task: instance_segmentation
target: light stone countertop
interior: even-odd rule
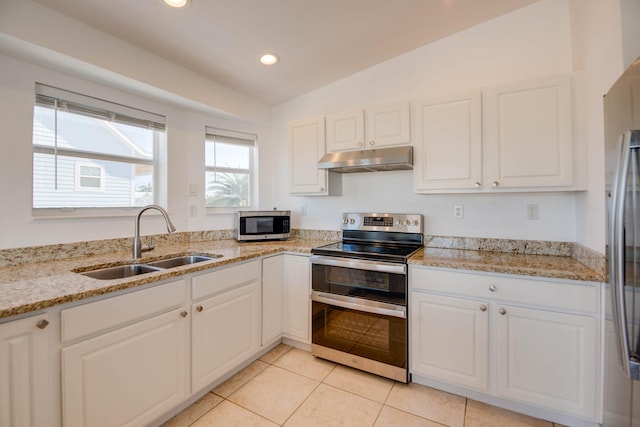
[[[593,282],[605,282],[606,278],[602,275],[582,264],[571,257],[563,256],[534,255],[528,254],[515,254],[503,252],[432,248],[423,248],[411,257],[409,263],[417,265],[465,270],[549,278]]]
[[[330,243],[326,240],[293,239],[286,241],[251,243],[239,243],[234,240],[217,240],[159,245],[151,252],[146,252],[139,262],[143,263],[185,254],[223,255],[213,260],[121,279],[107,280],[94,279],[74,272],[123,264],[132,261],[130,249],[105,254],[51,261],[28,263],[0,268],[0,319],[44,309],[58,305],[143,285],[267,255],[285,252],[309,254],[312,248]],[[423,248],[409,260],[409,264],[469,270],[595,282],[603,282],[605,278],[570,257],[514,254],[468,250]]]

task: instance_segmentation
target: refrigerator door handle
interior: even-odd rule
[[[629,343],[627,325],[627,308],[625,304],[625,233],[624,222],[625,206],[627,195],[627,180],[631,158],[631,150],[635,148],[640,132],[634,131],[628,131],[621,135],[620,144],[620,153],[612,190],[612,209],[609,247],[610,255],[610,270],[612,302],[612,311],[617,341],[617,346],[620,364],[627,377],[635,380],[640,379],[640,364],[630,359]],[[632,139],[634,143],[630,144]]]

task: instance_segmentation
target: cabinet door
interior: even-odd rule
[[[175,407],[187,397],[187,363],[186,359],[187,339],[186,310],[180,308],[65,348],[61,351],[62,365],[63,423],[66,427],[78,426],[145,426]]]
[[[309,332],[310,328],[310,261],[308,256],[284,255],[284,307],[283,330],[284,334],[296,339],[306,342],[310,342]]]
[[[498,190],[502,188],[561,187],[570,187],[573,183],[573,156],[571,82],[568,77],[559,77],[512,84],[489,89],[486,93],[485,123],[486,135],[485,141],[487,160],[485,172],[485,181],[492,188]]]
[[[325,153],[325,126],[324,117],[318,117],[290,122],[288,131],[289,135],[290,157],[290,194],[328,194],[328,171],[317,168],[317,163]]]
[[[352,111],[326,115],[327,127],[326,143],[328,152],[345,151],[364,148],[364,114],[362,110],[355,110]]]
[[[279,255],[262,259],[262,346],[266,345],[281,336],[282,332],[284,271],[283,270],[283,255]]]
[[[0,425],[10,427],[31,427],[52,425],[49,381],[50,377],[49,360],[49,335],[47,329],[40,329],[47,318],[45,314],[5,323],[0,325]]]
[[[409,145],[411,141],[410,136],[410,112],[409,103],[399,103],[368,107],[365,112],[366,134],[366,141],[365,146],[368,148],[376,148],[399,145]]]
[[[416,101],[413,107],[416,115],[415,156],[415,171],[414,175],[416,192],[443,192],[443,190],[482,190],[481,94],[478,90],[461,95]]]
[[[497,304],[496,334],[497,390],[498,395],[512,399],[594,419],[598,406],[597,392],[598,364],[598,318],[592,317],[552,312]]]
[[[260,283],[256,281],[241,287],[220,294],[193,305],[192,334],[192,392],[196,392],[209,385],[226,373],[258,352],[260,348]]]
[[[410,367],[412,373],[484,391],[488,389],[488,345],[489,339],[488,330],[489,326],[488,303],[458,298],[453,298],[415,292],[411,293],[411,304],[410,327],[411,331],[410,350]]]

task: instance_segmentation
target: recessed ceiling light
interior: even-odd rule
[[[274,53],[267,53],[260,56],[259,61],[261,64],[268,65],[273,65],[279,62],[280,59],[278,55]]]
[[[182,8],[186,7],[190,4],[190,0],[162,0],[163,3],[173,8]]]

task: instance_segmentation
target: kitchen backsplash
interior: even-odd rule
[[[606,263],[604,255],[576,243],[563,242],[463,237],[449,236],[435,236],[425,235],[425,247],[434,248],[514,253],[515,254],[572,257],[601,275],[606,275]],[[0,267],[30,263],[102,254],[130,249],[132,245],[132,237],[48,245],[0,250]],[[230,239],[234,239],[234,229],[168,233],[143,237],[143,242],[148,244],[151,237],[156,245]],[[342,237],[341,231],[325,230],[293,229],[292,238],[310,240],[339,241]]]

